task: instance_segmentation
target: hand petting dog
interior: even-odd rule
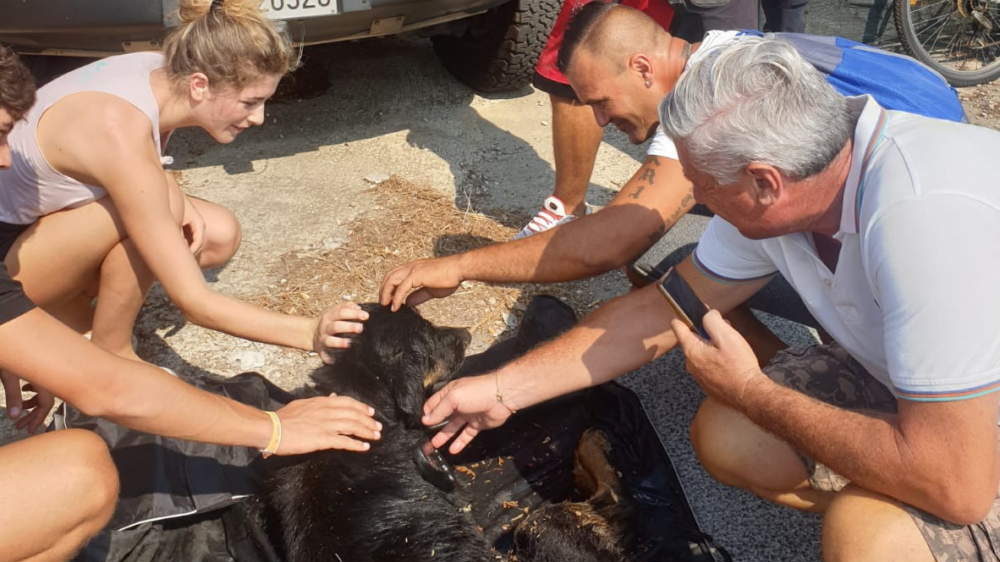
[[[461,378],[450,382],[426,401],[422,421],[426,426],[432,426],[446,420],[447,424],[433,436],[431,443],[435,448],[439,448],[455,437],[448,450],[453,454],[461,452],[481,431],[500,427],[512,415],[513,411],[497,399],[495,381],[497,374],[486,374],[478,376]]]
[[[350,346],[352,338],[347,336],[359,334],[363,331],[363,322],[369,318],[369,314],[357,304],[352,302],[345,302],[330,307],[319,318],[314,336],[313,347],[325,363],[332,364],[335,360],[330,350],[339,349],[344,349]]]

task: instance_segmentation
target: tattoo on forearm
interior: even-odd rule
[[[648,167],[644,167],[641,172],[638,178],[640,182],[645,182],[650,186],[654,185],[655,181],[655,169]],[[648,185],[641,185],[630,193],[629,192],[629,197],[637,200]],[[657,157],[647,157],[645,164],[652,164],[654,167],[659,165]]]
[[[655,178],[655,170],[651,168],[647,168],[643,170],[640,179],[641,179],[647,182],[651,185],[654,184]]]
[[[682,216],[688,212],[695,202],[692,191],[688,191],[682,199],[680,204],[671,215],[668,219],[668,225],[672,227]]]

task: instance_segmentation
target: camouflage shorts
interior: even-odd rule
[[[874,378],[840,346],[834,344],[812,346],[786,350],[778,354],[764,370],[770,378],[783,385],[830,404],[855,411],[896,412],[896,399],[888,389]],[[941,562],[964,561],[1000,561],[1000,498],[996,498],[986,520],[974,525],[964,526],[952,524],[913,507],[905,506],[925,539],[936,559]],[[800,453],[814,489],[825,491],[838,491],[848,484],[847,480],[824,465]]]

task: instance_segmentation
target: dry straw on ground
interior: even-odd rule
[[[331,303],[343,300],[366,302],[377,300],[379,286],[385,274],[396,266],[416,259],[454,254],[498,241],[509,240],[516,231],[485,215],[456,209],[451,200],[437,191],[394,176],[373,187],[374,208],[349,226],[348,240],[336,249],[303,250],[290,252],[281,257],[269,277],[277,280],[268,294],[255,297],[254,301],[273,310],[311,316],[316,315]],[[579,312],[586,312],[597,302],[587,302],[581,282],[540,286],[534,285],[491,285],[467,281],[450,298],[433,300],[419,306],[423,315],[438,324],[469,327],[473,333],[473,349],[479,349],[516,324],[516,318],[532,295],[543,292],[556,295],[570,303]]]

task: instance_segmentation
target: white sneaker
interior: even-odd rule
[[[524,238],[540,233],[577,218],[575,215],[566,213],[564,205],[561,200],[553,196],[549,196],[544,201],[542,207],[535,216],[513,238],[514,240]]]

